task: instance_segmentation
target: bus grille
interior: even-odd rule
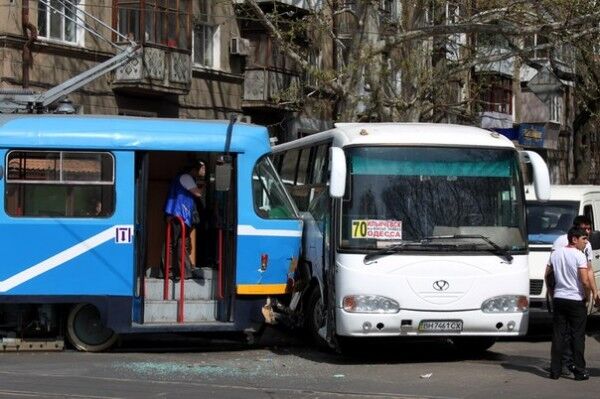
[[[542,293],[543,285],[543,280],[541,279],[531,279],[530,282],[530,295],[539,295]]]

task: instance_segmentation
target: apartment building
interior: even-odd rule
[[[240,68],[240,56],[229,52],[231,37],[240,37],[232,3],[205,0],[24,0],[7,2],[0,10],[0,61],[1,67],[0,90],[26,90],[41,92],[58,85],[114,57],[133,40],[140,46],[134,57],[113,72],[103,74],[68,96],[78,113],[215,119],[226,118],[233,112],[242,114],[243,72]]]

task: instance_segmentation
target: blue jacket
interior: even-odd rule
[[[182,175],[178,175],[172,182],[164,209],[165,214],[173,216],[180,216],[188,227],[192,227],[193,223],[193,213],[196,209],[195,196],[180,183],[180,179]]]

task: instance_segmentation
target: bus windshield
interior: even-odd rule
[[[530,244],[552,244],[560,235],[567,234],[568,229],[571,227],[573,219],[577,216],[579,208],[579,201],[553,201],[549,202],[527,201],[526,210],[527,208],[527,219],[528,239]]]
[[[439,147],[373,147],[348,147],[347,156],[349,172],[348,186],[342,208],[342,227],[340,248],[350,250],[367,250],[383,248],[400,243],[412,242],[421,244],[405,246],[411,250],[422,251],[488,251],[490,247],[480,239],[458,239],[456,243],[429,241],[428,237],[450,238],[449,236],[479,235],[490,239],[501,248],[511,251],[526,249],[524,207],[518,155],[514,149],[455,148]]]

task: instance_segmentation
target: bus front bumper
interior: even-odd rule
[[[484,313],[480,310],[431,312],[402,310],[394,314],[381,314],[349,313],[337,307],[336,312],[336,333],[341,336],[354,337],[380,337],[413,336],[515,336],[526,335],[529,316],[528,312],[508,313]]]

